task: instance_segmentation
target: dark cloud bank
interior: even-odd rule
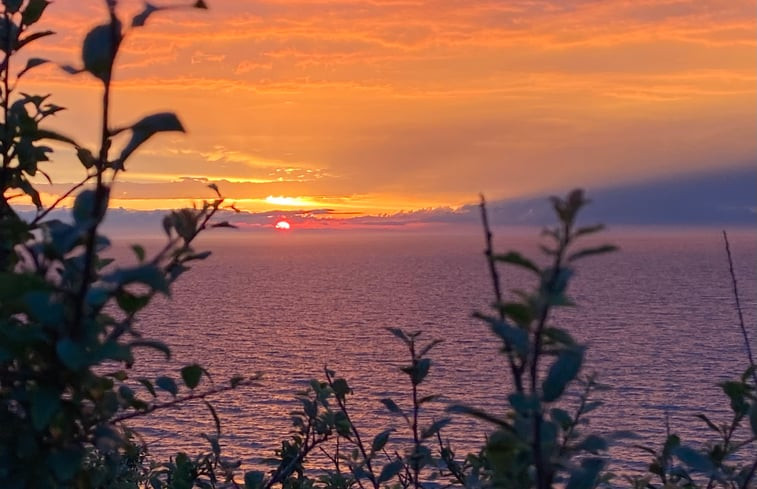
[[[602,222],[611,226],[715,226],[744,227],[757,225],[757,164],[722,171],[712,172],[586,190],[593,203],[583,213],[584,222]],[[311,227],[335,229],[406,229],[474,225],[479,225],[479,209],[475,202],[456,210],[445,208],[429,209],[375,216],[360,216],[342,215],[330,209],[302,210],[285,209],[259,213],[225,213],[220,217],[248,230],[269,230],[278,219],[286,219],[301,229]],[[494,225],[539,226],[554,222],[546,194],[532,197],[490,202],[488,206],[491,220]],[[152,230],[161,231],[160,222],[166,211],[131,211],[123,209],[111,209],[106,220],[107,232],[148,233]],[[335,218],[324,222],[325,217]]]

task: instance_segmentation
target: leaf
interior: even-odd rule
[[[3,2],[2,2],[6,9],[8,13],[16,13],[20,8],[23,2],[23,0],[3,0]]]
[[[588,256],[602,254],[617,251],[618,247],[614,245],[603,245],[595,247],[584,249],[574,253],[568,256],[568,263]]]
[[[228,228],[237,229],[237,226],[231,224],[227,221],[223,221],[221,222],[215,223],[210,226],[210,227],[215,228]]]
[[[171,356],[171,351],[169,347],[164,343],[160,341],[155,340],[141,339],[137,339],[139,340],[134,340],[128,343],[129,348],[134,348],[141,347],[150,348],[159,351],[165,355],[166,360],[170,360]]]
[[[376,481],[380,484],[388,481],[394,477],[402,470],[403,466],[403,462],[400,460],[396,460],[383,466],[381,471]]]
[[[192,364],[184,367],[181,370],[181,376],[183,380],[185,385],[190,389],[196,388],[199,383],[203,373],[202,367],[196,364]]]
[[[46,462],[49,467],[51,467],[56,477],[62,481],[67,481],[73,478],[80,469],[83,456],[84,455],[80,448],[76,447],[61,449],[54,449],[50,454]]]
[[[389,429],[380,433],[374,437],[371,448],[373,453],[376,453],[381,451],[389,440],[390,434],[395,430]]]
[[[529,270],[539,275],[541,274],[541,269],[530,260],[526,258],[518,252],[511,251],[503,255],[496,254],[492,257],[495,261],[507,263],[515,266]]]
[[[557,359],[549,369],[547,376],[542,385],[542,397],[545,402],[552,402],[558,399],[562,394],[569,383],[575,379],[580,370],[583,359],[583,348],[576,348],[574,349],[564,350],[559,354]]]
[[[87,365],[86,352],[81,346],[69,338],[59,340],[56,346],[56,353],[65,366],[72,370],[79,370]]]
[[[175,397],[178,393],[178,387],[176,383],[172,378],[165,376],[161,376],[156,379],[155,384],[160,388],[170,393]]]
[[[340,399],[344,399],[346,395],[351,393],[352,391],[349,386],[346,380],[342,378],[339,378],[334,380],[332,384],[332,388],[336,397]]]
[[[34,68],[41,65],[45,64],[49,62],[49,60],[41,58],[30,58],[27,62],[26,66],[23,70],[18,73],[17,78],[21,78],[25,73]]]
[[[384,398],[379,401],[392,413],[398,414],[402,414],[402,412],[398,405],[393,400],[388,398]]]
[[[439,431],[450,423],[451,419],[447,418],[443,418],[434,422],[429,426],[422,431],[421,436],[422,439],[426,439],[430,437],[435,436]]]
[[[596,225],[581,227],[577,229],[574,233],[574,237],[578,237],[581,236],[595,233],[603,230],[606,227],[602,224],[596,224]]]
[[[221,424],[220,419],[215,409],[211,403],[204,399],[204,402],[210,411],[214,421],[216,432],[216,436],[219,437],[221,436]]]
[[[578,444],[577,449],[596,454],[598,452],[607,450],[608,446],[606,441],[602,438],[596,435],[589,435],[583,440]]]
[[[398,328],[394,328],[388,327],[390,328],[385,328],[385,329],[398,338],[402,340],[405,344],[409,345],[410,344],[410,340],[402,330]]]
[[[133,17],[132,22],[132,27],[143,27],[148,17],[153,13],[163,9],[161,7],[157,7],[153,5],[146,1],[144,8],[142,12]]]
[[[179,132],[186,132],[178,118],[174,113],[166,112],[164,113],[158,113],[145,117],[130,127],[132,134],[131,139],[123,149],[119,158],[121,164],[141,145],[156,133],[176,131]]]
[[[51,130],[42,129],[38,129],[35,135],[35,139],[48,139],[66,143],[78,148],[79,146],[77,142],[69,137],[56,132]]]
[[[96,217],[93,215],[94,211],[96,194],[94,190],[84,190],[78,194],[75,200],[73,208],[73,214],[74,220],[79,226],[83,225]]]
[[[193,6],[194,8],[201,9],[208,9],[208,7],[205,1],[203,0],[196,0],[196,1]]]
[[[101,25],[94,28],[87,34],[84,40],[82,48],[82,58],[84,65],[84,69],[105,83],[110,81],[114,57],[121,40],[121,25],[118,20],[113,19],[112,23]]]
[[[146,254],[145,251],[144,247],[138,244],[132,244],[131,248],[135,254],[139,262],[143,262],[145,259]]]
[[[217,185],[215,183],[211,183],[206,186],[211,189],[216,193],[219,198],[221,198],[221,194],[219,189]]]
[[[752,403],[749,415],[750,424],[754,436],[757,436],[757,400],[752,402]]]
[[[715,467],[710,459],[705,455],[687,446],[678,446],[673,452],[680,460],[692,470],[704,473],[710,473],[714,471]]]
[[[47,0],[29,0],[27,6],[22,13],[22,25],[28,26],[32,25],[38,21],[41,17],[44,11],[51,2]]]
[[[245,489],[259,489],[262,487],[265,477],[263,471],[249,471],[244,474]]]
[[[153,397],[157,397],[157,394],[152,382],[148,379],[144,378],[138,378],[137,380],[144,386]]]
[[[446,411],[452,413],[457,413],[469,415],[475,418],[489,422],[499,426],[509,432],[514,432],[513,427],[508,422],[486,412],[480,409],[462,405],[452,405],[447,408]]]
[[[711,421],[706,415],[702,414],[697,414],[696,417],[702,420],[714,431],[718,433],[722,433],[721,432],[720,428]]]
[[[41,431],[47,427],[55,413],[60,409],[60,394],[50,387],[42,387],[31,393],[31,416],[32,424],[37,431]]]

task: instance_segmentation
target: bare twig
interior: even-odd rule
[[[727,256],[736,309],[738,314],[740,328],[743,336],[745,347],[752,375],[756,387],[757,385],[757,370],[752,352],[749,338],[745,324],[741,307],[737,281],[734,268],[727,232],[724,229],[722,232]]]
[[[258,378],[251,378],[253,379],[244,380],[232,385],[226,385],[202,392],[189,394],[184,396],[177,397],[169,402],[152,405],[145,409],[140,411],[134,411],[117,416],[111,419],[108,423],[113,424],[122,422],[126,420],[145,416],[158,410],[162,410],[174,407],[185,403],[189,401],[200,399],[204,399],[211,396],[233,390],[239,387],[253,385],[258,386],[257,382]]]
[[[496,303],[498,306],[503,303],[503,297],[501,288],[499,275],[494,258],[493,246],[492,242],[493,236],[489,222],[485,199],[482,193],[480,196],[480,205],[482,224],[484,228],[484,234],[486,247],[484,252],[486,257],[494,291]],[[520,368],[516,363],[510,343],[506,341],[505,348],[510,369],[517,392],[523,392],[522,375],[522,365]],[[505,317],[501,307],[497,307],[499,314],[500,320],[504,321]]]

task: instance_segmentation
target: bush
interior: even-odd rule
[[[421,341],[421,333],[389,329],[408,350],[408,363],[401,369],[408,379],[408,400],[381,400],[407,433],[408,446],[395,441],[393,428],[370,434],[354,424],[350,404],[352,392],[347,381],[326,368],[323,381],[314,380],[298,397],[301,408],[292,413],[293,432],[270,461],[272,470],[239,472],[239,463],[221,457],[221,426],[212,404],[207,404],[217,431],[205,437],[210,450],[194,457],[182,452],[163,464],[150,460],[128,425],[128,420],[255,381],[238,377],[204,392],[197,389],[208,374],[200,364],[186,365],[173,375],[133,379],[130,375],[137,349],[150,348],[170,357],[170,348],[159,339],[145,338],[135,320],[156,295],[170,295],[171,287],[195,260],[205,260],[210,253],[193,250],[194,239],[209,227],[229,227],[229,223],[212,221],[225,202],[216,186],[209,185],[218,197],[197,208],[173,211],[164,218],[165,245],[151,257],[139,244],[132,247],[138,264],[126,267],[105,257],[111,241],[99,231],[108,210],[110,188],[132,154],[146,141],[161,132],[184,130],[174,113],[157,113],[115,130],[109,116],[111,80],[116,54],[130,31],[141,27],[160,8],[149,4],[124,28],[113,0],[106,2],[110,22],[93,28],[83,40],[81,67],[63,66],[68,73],[92,75],[102,83],[103,101],[99,148],[86,148],[68,136],[44,128],[46,121],[62,109],[46,97],[18,91],[24,74],[49,61],[31,56],[15,77],[17,54],[53,32],[35,30],[48,4],[47,0],[3,0],[0,42],[5,58],[0,66],[2,121],[0,140],[0,394],[0,488],[204,488],[228,485],[240,488],[418,488],[435,484],[467,487],[588,489],[619,483],[605,468],[609,443],[630,433],[584,434],[584,419],[602,403],[591,396],[603,387],[593,375],[581,375],[585,347],[550,321],[553,308],[573,305],[567,293],[574,265],[580,259],[614,250],[613,245],[573,249],[579,238],[601,231],[601,226],[578,227],[576,218],[587,201],[579,189],[552,201],[558,226],[544,230],[547,267],[516,252],[494,253],[484,202],[481,206],[494,298],[491,312],[475,314],[489,326],[507,361],[512,388],[504,414],[486,412],[474,406],[451,405],[445,418],[430,419],[424,407],[439,398],[425,391],[424,381],[433,365],[428,355],[439,340]],[[695,449],[670,433],[662,448],[641,447],[653,457],[648,474],[624,479],[633,488],[753,488],[757,461],[748,459],[757,435],[756,372],[750,351],[749,368],[739,379],[721,384],[734,416],[723,424],[699,416],[716,436],[709,444]],[[33,182],[52,152],[51,141],[72,147],[82,164],[83,178],[59,200],[45,207]],[[480,451],[458,458],[441,433],[456,413],[479,418],[493,427]],[[534,277],[533,289],[516,291],[515,299],[506,298],[500,288],[498,265],[516,266]],[[38,210],[32,218],[23,218],[10,202],[21,194],[27,196]],[[69,221],[51,219],[51,211],[75,193]],[[317,448],[330,462],[327,469],[309,464]],[[579,387],[578,403],[568,408],[565,392]],[[203,0],[186,7],[206,8]],[[115,152],[118,137],[126,142]]]

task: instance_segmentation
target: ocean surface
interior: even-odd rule
[[[399,450],[410,434],[397,417],[389,414],[379,400],[391,396],[401,407],[410,407],[410,385],[398,369],[409,358],[404,346],[384,328],[393,327],[422,332],[421,338],[445,340],[430,353],[433,362],[428,381],[421,386],[422,395],[440,394],[444,397],[424,414],[427,423],[444,415],[446,403],[462,403],[502,413],[511,384],[499,343],[483,323],[471,317],[474,311],[486,311],[493,298],[480,229],[454,235],[409,233],[346,233],[311,234],[299,231],[264,234],[226,232],[207,237],[196,248],[214,251],[212,256],[181,277],[170,300],[157,300],[142,314],[140,330],[148,337],[163,338],[175,351],[170,364],[146,352],[138,365],[138,373],[172,373],[185,363],[198,362],[207,368],[218,385],[235,375],[263,374],[260,384],[215,396],[212,400],[222,422],[224,455],[241,459],[245,468],[254,468],[290,435],[289,411],[298,407],[293,395],[314,378],[323,379],[324,365],[346,378],[355,392],[349,405],[365,439],[393,426]],[[666,417],[671,431],[694,444],[706,441],[711,434],[695,414],[702,413],[717,421],[729,419],[729,404],[716,383],[739,376],[748,364],[733,297],[720,230],[666,231],[635,230],[604,233],[604,240],[621,246],[619,252],[579,262],[570,294],[579,306],[561,310],[553,320],[588,345],[586,372],[594,371],[611,389],[594,395],[605,404],[591,414],[584,432],[635,431],[641,439],[621,441],[612,447],[613,468],[622,473],[642,472],[649,458],[634,445],[660,446],[665,439]],[[213,432],[213,419],[204,404],[195,401],[179,409],[160,411],[133,422],[152,453],[161,456],[181,450],[197,453],[207,447],[200,434]],[[757,351],[757,233],[742,231],[730,235],[743,308],[753,350]],[[481,445],[491,427],[456,414],[443,434],[460,456]],[[538,258],[536,234],[497,229],[495,236],[496,251],[515,249]],[[532,287],[530,278],[503,266],[501,273],[504,290]],[[157,248],[159,242],[139,238],[125,242],[141,242]],[[569,409],[576,396],[573,390],[564,407]],[[112,253],[125,255],[123,242]]]

